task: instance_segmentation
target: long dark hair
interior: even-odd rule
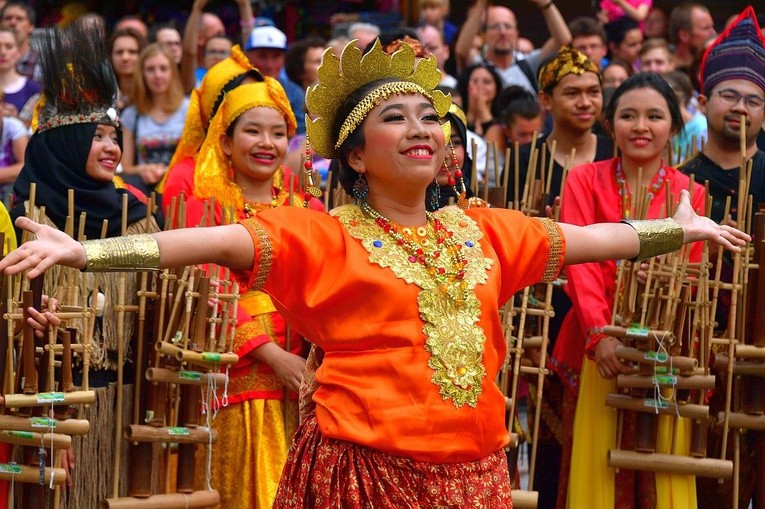
[[[646,72],[639,72],[623,82],[615,91],[605,110],[605,116],[609,129],[613,130],[615,113],[620,99],[625,93],[634,90],[644,88],[649,88],[655,90],[663,97],[667,104],[670,115],[672,127],[676,134],[683,130],[684,123],[679,103],[673,90],[666,80],[656,73]]]

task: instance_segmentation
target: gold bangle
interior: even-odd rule
[[[635,229],[638,235],[640,246],[638,255],[630,261],[639,261],[663,254],[672,252],[681,248],[684,243],[684,232],[681,226],[671,218],[657,220],[623,220],[622,222],[628,224]]]
[[[141,234],[97,240],[82,241],[86,257],[86,266],[84,270],[93,272],[114,271],[149,270],[160,270],[160,256],[158,244],[155,238],[149,234]]]

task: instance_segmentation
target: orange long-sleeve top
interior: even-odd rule
[[[553,280],[560,269],[566,244],[557,225],[547,220],[530,219],[514,211],[477,209],[464,212],[453,208],[435,214],[459,241],[468,262],[466,279],[475,296],[473,314],[460,313],[433,296],[435,290],[419,271],[425,269],[407,260],[406,252],[356,206],[344,206],[329,215],[283,207],[263,212],[243,223],[252,235],[256,255],[253,270],[238,275],[246,287],[260,287],[271,296],[277,309],[296,330],[325,350],[323,363],[315,375],[320,385],[314,396],[317,422],[323,435],[365,445],[391,454],[428,462],[444,463],[476,460],[502,448],[509,440],[504,420],[505,401],[494,380],[505,358],[506,344],[498,313],[499,307],[517,291],[540,280]],[[450,352],[477,347],[457,365],[448,360]],[[476,382],[458,387],[454,381],[465,375]],[[475,395],[473,403],[458,398]]]

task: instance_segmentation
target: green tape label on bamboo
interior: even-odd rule
[[[13,474],[17,474],[21,473],[21,468],[19,465],[13,464],[0,464],[0,473]]]
[[[213,362],[220,362],[221,356],[222,355],[218,353],[204,352],[201,354],[203,360]]]
[[[51,418],[41,417],[31,417],[31,427],[36,428],[55,428],[57,424],[55,419]]]
[[[677,377],[670,375],[662,375],[656,374],[653,379],[653,384],[658,385],[677,385]]]
[[[644,357],[646,361],[662,362],[666,362],[668,358],[667,352],[646,352]]]
[[[647,328],[634,325],[627,329],[627,335],[634,337],[640,337],[647,338],[650,331],[651,330]]]
[[[648,398],[644,400],[644,406],[647,407],[652,408],[667,409],[669,405],[668,403],[662,400],[657,400],[652,398]]]
[[[65,398],[64,392],[52,392],[50,393],[39,393],[37,396],[37,403],[54,403],[63,402]]]
[[[655,374],[658,374],[662,375],[670,373],[674,375],[680,372],[677,368],[672,368],[671,372],[667,366],[656,366],[654,370]]]
[[[189,429],[185,427],[169,427],[168,430],[168,434],[171,436],[185,436],[189,435]]]
[[[33,439],[35,435],[31,432],[23,431],[9,431],[8,433],[10,436],[22,438],[27,439]]]
[[[179,371],[179,378],[182,380],[186,380],[197,381],[201,380],[201,374],[200,372],[192,371]]]

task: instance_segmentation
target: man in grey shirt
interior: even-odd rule
[[[564,19],[552,0],[530,0],[539,7],[551,36],[541,48],[524,55],[516,50],[519,33],[516,17],[510,9],[502,6],[487,6],[487,0],[477,0],[471,8],[455,45],[458,67],[461,70],[473,63],[483,60],[493,65],[502,78],[504,86],[519,85],[536,94],[536,75],[541,64],[545,59],[557,52],[560,47],[571,42],[571,34]],[[483,26],[485,43],[483,55],[473,51],[473,42]]]

